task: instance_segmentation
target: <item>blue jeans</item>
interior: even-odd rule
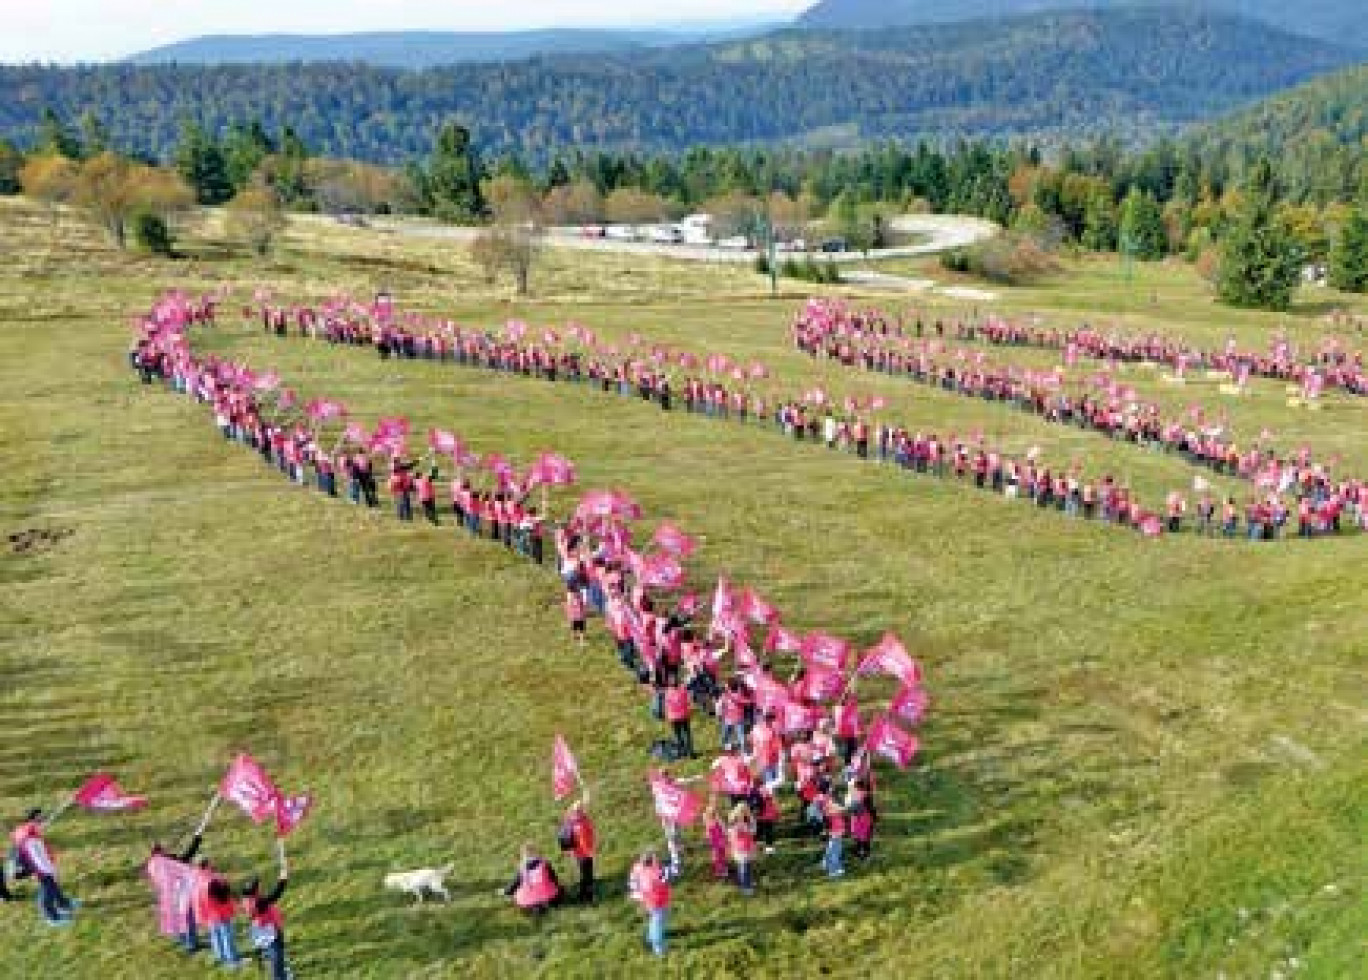
[[[666,949],[666,933],[668,910],[664,909],[648,910],[647,917],[647,928],[646,933],[647,941],[655,955],[664,956]]]
[[[274,941],[262,951],[263,960],[270,980],[290,980],[291,974],[287,966],[285,948],[283,938],[278,934]]]
[[[49,875],[38,875],[39,890],[37,896],[37,900],[41,913],[48,922],[55,922],[69,919],[72,915],[72,905],[70,901],[63,893],[55,878]]]
[[[734,743],[741,752],[745,752],[744,731],[744,723],[731,724],[723,723],[721,727],[721,744],[724,749]]]
[[[835,876],[843,873],[842,863],[843,837],[830,836],[823,856],[822,865],[828,875]]]
[[[180,936],[180,942],[184,950],[188,953],[196,953],[200,947],[198,929],[192,909],[187,911],[184,930]]]
[[[236,949],[232,924],[228,922],[211,925],[208,930],[211,948],[216,961],[224,965],[237,965],[239,958]]]

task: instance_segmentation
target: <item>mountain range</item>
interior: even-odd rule
[[[860,29],[961,22],[1061,10],[1096,10],[1135,6],[1137,0],[822,0],[799,17],[795,26],[817,29]],[[1232,14],[1257,20],[1293,33],[1326,40],[1347,47],[1368,49],[1368,10],[1362,0],[1300,0],[1294,4],[1283,0],[1183,0],[1189,9]]]
[[[510,61],[540,56],[597,53],[626,53],[748,37],[783,29],[820,30],[877,29],[1009,19],[1045,12],[1116,9],[1136,5],[1136,0],[821,0],[789,24],[756,20],[719,24],[647,29],[550,29],[507,32],[456,32],[410,31],[324,35],[220,35],[199,37],[148,50],[125,60],[138,65],[180,64],[191,65],[336,61],[357,61],[383,67],[419,69],[444,65]],[[1294,5],[1281,0],[1178,0],[1191,11],[1239,15],[1297,34],[1327,41],[1338,46],[1368,51],[1368,23],[1362,0],[1302,0]]]
[[[1358,52],[1232,15],[1183,8],[1130,7],[1037,14],[982,22],[866,30],[789,30],[712,43],[404,70],[350,62],[220,65],[0,66],[0,138],[29,146],[47,108],[70,121],[91,113],[102,122],[113,145],[154,158],[169,158],[188,119],[214,132],[257,119],[273,133],[288,125],[317,153],[397,164],[428,153],[439,125],[455,119],[469,127],[485,153],[516,153],[533,162],[579,151],[677,152],[698,145],[781,145],[804,148],[847,148],[882,139],[948,141],[960,138],[1029,138],[1044,143],[1108,134],[1138,144],[1361,60]]]
[[[184,64],[193,65],[349,61],[384,67],[418,69],[456,64],[511,61],[552,54],[622,53],[734,38],[762,32],[775,26],[769,22],[688,29],[634,30],[556,28],[507,32],[464,32],[410,31],[316,35],[279,34],[261,35],[211,35],[178,42],[136,54],[125,60],[136,65]]]

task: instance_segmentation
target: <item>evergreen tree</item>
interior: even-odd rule
[[[81,117],[80,122],[81,137],[84,145],[83,150],[88,156],[96,156],[110,148],[108,129],[99,117],[92,111],[87,110]]]
[[[1089,195],[1086,205],[1083,232],[1080,240],[1084,248],[1095,251],[1111,251],[1116,248],[1118,233],[1116,209],[1110,194],[1105,190],[1098,188]]]
[[[1353,209],[1341,230],[1330,255],[1329,282],[1335,288],[1350,292],[1361,293],[1368,292],[1368,200]]]
[[[447,220],[468,222],[482,219],[487,211],[480,185],[482,173],[469,130],[456,122],[444,124],[439,132],[435,148],[424,171],[421,184],[428,207],[437,216]]]
[[[12,195],[20,193],[22,187],[19,178],[19,174],[25,163],[23,154],[13,146],[4,140],[0,140],[0,195]]]
[[[1292,295],[1300,280],[1302,256],[1294,237],[1276,215],[1271,163],[1265,158],[1256,163],[1243,190],[1243,202],[1221,244],[1220,268],[1217,278],[1217,292],[1222,301],[1237,307],[1283,310],[1290,308]]]
[[[240,190],[246,187],[264,160],[276,152],[276,147],[259,120],[254,120],[248,125],[236,124],[229,129],[223,148],[229,179],[235,189]]]
[[[83,155],[82,147],[79,139],[67,129],[64,123],[51,108],[46,108],[43,113],[35,148],[38,156],[58,156],[73,160],[80,160]]]
[[[1153,195],[1133,186],[1122,204],[1119,227],[1119,244],[1123,251],[1141,260],[1159,260],[1166,254],[1168,236],[1161,210]]]
[[[197,123],[189,122],[183,127],[181,139],[176,155],[176,168],[195,194],[198,203],[211,206],[223,204],[232,198],[233,190],[222,148]]]

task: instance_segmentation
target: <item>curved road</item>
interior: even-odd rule
[[[892,228],[899,233],[924,236],[926,240],[915,245],[873,250],[869,252],[821,253],[820,257],[844,264],[887,258],[915,257],[970,245],[992,236],[999,230],[995,224],[979,218],[950,215],[908,215],[892,219]],[[584,237],[577,228],[553,228],[548,231],[546,243],[559,247],[637,254],[645,254],[696,261],[752,263],[757,253],[752,249],[725,249],[717,247],[624,241]],[[440,225],[427,222],[392,220],[373,222],[375,229],[413,236],[469,241],[481,229]]]

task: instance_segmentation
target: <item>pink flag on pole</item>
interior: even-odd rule
[[[671,522],[665,521],[657,529],[652,540],[655,545],[665,551],[682,558],[686,558],[696,550],[696,541]]]
[[[567,486],[575,483],[576,475],[573,463],[567,457],[551,452],[545,452],[535,461],[529,472],[529,481],[535,485],[558,486]]]
[[[667,554],[651,554],[642,559],[638,572],[639,581],[646,587],[660,589],[676,589],[684,584],[684,571],[677,559]]]
[[[73,796],[73,802],[85,809],[100,812],[111,812],[138,809],[147,805],[146,797],[127,794],[109,774],[97,773],[86,780]]]
[[[871,753],[883,756],[905,770],[919,749],[919,743],[916,737],[892,724],[886,716],[881,716],[871,724],[865,744]]]
[[[689,825],[695,822],[701,811],[702,807],[697,795],[685,789],[665,774],[660,772],[652,772],[648,777],[656,813],[660,819],[678,825]]]
[[[436,452],[444,454],[454,455],[458,453],[461,447],[460,441],[454,433],[444,430],[434,428],[429,430],[429,445]]]
[[[388,418],[382,418],[376,423],[375,432],[377,436],[387,438],[408,436],[411,430],[409,420],[405,417],[392,417]]]
[[[829,670],[814,666],[806,671],[799,686],[799,695],[805,699],[812,701],[835,701],[847,687],[844,675],[838,671]]]
[[[921,676],[920,668],[910,656],[900,640],[891,632],[885,634],[881,640],[867,651],[858,668],[857,673],[863,675],[879,672],[888,674],[899,680],[904,686],[913,686],[920,682]]]
[[[239,754],[232,762],[220,785],[220,792],[223,798],[237,805],[256,823],[260,823],[275,814],[279,791],[259,764],[247,754]]]
[[[798,701],[790,699],[786,701],[778,713],[778,723],[781,733],[790,734],[801,731],[811,731],[815,729],[820,721],[824,716],[824,712],[819,708],[809,708]]]
[[[552,764],[553,793],[556,800],[560,800],[572,794],[581,779],[578,764],[565,739],[559,734],[554,738]]]
[[[778,621],[780,617],[778,609],[768,602],[755,590],[748,588],[742,591],[740,602],[740,611],[744,616],[757,625],[769,625]]]
[[[278,795],[276,800],[275,813],[277,836],[283,838],[293,832],[308,814],[312,807],[313,799],[311,795],[301,794],[291,797]]]
[[[765,641],[764,648],[767,653],[780,652],[794,654],[801,652],[803,639],[800,633],[775,623],[770,629]]]
[[[820,631],[814,631],[804,638],[799,652],[803,660],[811,667],[816,667],[837,671],[844,671],[849,655],[850,650],[848,642]]]
[[[358,446],[364,446],[369,445],[371,438],[365,427],[359,423],[353,422],[347,425],[344,430],[344,438],[345,440]]]
[[[789,692],[785,685],[770,675],[762,672],[757,672],[754,678],[753,687],[756,705],[764,712],[780,713],[791,698]]]
[[[929,697],[925,690],[918,686],[904,686],[897,692],[890,705],[890,711],[908,724],[916,725],[923,719],[929,706]]]

